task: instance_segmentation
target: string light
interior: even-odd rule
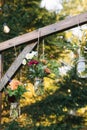
[[[10,32],[10,28],[8,27],[6,23],[3,24],[3,29],[4,33],[9,33]]]
[[[87,78],[87,62],[84,56],[82,51],[81,42],[79,38],[78,39],[79,46],[78,53],[79,58],[78,56],[77,67],[77,73],[78,77],[83,78]],[[78,29],[80,29],[82,31],[81,27],[79,26],[79,22],[78,24]],[[83,33],[83,36],[86,37],[85,33]],[[79,36],[79,31],[78,33],[78,38]],[[79,21],[79,17],[78,20]],[[84,49],[85,51],[85,48]]]

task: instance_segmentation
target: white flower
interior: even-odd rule
[[[28,60],[33,58],[33,57],[37,55],[37,52],[35,51],[30,52],[32,53],[27,53],[25,58]]]
[[[23,59],[22,64],[25,65],[26,65],[27,62],[26,59]]]
[[[30,53],[34,56],[37,56],[37,51],[33,51]]]
[[[48,67],[45,65],[44,64],[43,69],[46,69]]]
[[[33,57],[32,53],[27,53],[25,57],[27,60],[34,58]]]

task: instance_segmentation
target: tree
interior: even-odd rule
[[[26,1],[20,0],[22,1],[17,0],[13,1],[7,0],[9,1],[5,1],[5,2],[2,6],[2,11],[0,15],[1,19],[0,30],[1,30],[0,35],[1,36],[0,39],[1,42],[7,40],[16,36],[21,35],[28,32],[32,31],[41,27],[47,25],[51,22],[53,21],[54,23],[55,19],[55,16],[51,13],[48,12],[44,9],[40,8],[39,3],[40,5],[40,1],[35,1],[33,0],[32,2],[30,1]],[[12,61],[10,57],[13,57],[13,60],[15,56],[14,55],[14,50],[15,52],[14,48],[13,50],[10,50],[10,52],[6,53],[6,56],[5,53],[3,54],[5,55],[4,58],[5,58],[4,61],[5,61],[4,65],[5,65],[4,69],[6,72],[6,70]],[[3,24],[6,23],[7,23],[8,27],[9,25],[10,31],[8,34],[5,34],[3,31]],[[16,50],[21,50],[22,49],[18,49]],[[20,47],[23,48],[23,47],[24,46]],[[50,17],[50,22],[49,20]],[[8,58],[9,56],[9,60]],[[18,51],[17,52],[18,54]]]
[[[34,111],[33,115],[31,111],[29,111],[33,120],[36,121],[41,119],[42,116],[45,121],[44,117],[48,116],[48,120],[51,114],[55,114],[56,120],[56,124],[58,125],[52,125],[53,119],[50,126],[48,129],[52,128],[53,129],[65,129],[63,130],[67,129],[71,130],[75,129],[79,129],[79,124],[83,125],[84,118],[81,116],[76,115],[76,113],[72,114],[71,112],[75,110],[75,112],[79,111],[77,110],[86,106],[86,101],[87,97],[86,94],[87,90],[87,86],[86,79],[81,79],[77,78],[75,69],[72,69],[66,77],[61,77],[61,81],[57,83],[58,87],[58,90],[54,93],[51,92],[46,99],[29,107],[28,106],[29,110],[34,110],[35,112]],[[71,0],[66,3],[65,0],[64,1],[63,5],[64,7],[62,11],[58,14],[54,12],[49,12],[39,7],[39,0],[38,2],[34,0],[30,1],[25,0],[16,0],[12,1],[8,0],[2,7],[2,11],[0,14],[1,21],[0,30],[2,30],[2,25],[5,21],[11,29],[10,33],[8,34],[4,34],[3,31],[0,32],[0,39],[1,43],[3,41],[14,37],[40,28],[46,25],[51,24],[57,21],[64,20],[67,16],[71,16],[85,11],[86,9],[86,2],[78,0],[77,1]],[[73,37],[73,41],[68,41],[66,36],[66,32],[62,32],[62,33],[51,36],[44,38],[45,44],[45,52],[47,57],[58,60],[61,58],[65,61],[67,59],[66,54],[67,53],[69,54],[70,50],[76,53],[78,48],[77,38]],[[4,52],[5,60],[4,58],[5,68],[7,69],[3,69],[6,71],[11,62],[10,55],[12,59],[15,51],[11,50],[10,49],[9,54],[5,54]],[[80,11],[79,5],[80,7],[82,3],[83,7],[83,10],[81,10]],[[19,49],[21,50],[23,46],[20,48],[17,47],[17,54]],[[71,38],[72,33],[71,36],[69,32],[69,38]],[[36,107],[37,105],[37,113],[35,113],[36,111]],[[42,42],[42,39],[40,39],[40,42]],[[40,129],[41,125],[40,127],[36,129]],[[37,104],[38,105],[40,106],[38,108]],[[78,4],[78,8],[76,8],[77,6]],[[39,108],[40,111],[38,111]],[[72,3],[74,2],[75,4]]]

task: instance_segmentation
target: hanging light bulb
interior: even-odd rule
[[[68,114],[72,116],[76,116],[76,114],[77,114],[75,109],[70,109],[72,110],[69,110]]]
[[[87,78],[87,63],[86,59],[82,56],[78,58],[80,59],[77,61],[77,73],[78,77],[83,78]]]
[[[0,6],[0,12],[2,12],[2,8]]]
[[[10,28],[8,27],[6,23],[3,24],[3,29],[4,33],[9,33],[10,32]]]

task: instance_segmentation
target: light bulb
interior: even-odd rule
[[[72,110],[69,110],[68,114],[74,116],[76,116],[76,111],[71,109]]]
[[[6,23],[3,24],[3,29],[4,33],[9,33],[10,32],[10,28],[8,27]]]
[[[86,78],[87,76],[87,62],[84,57],[79,57],[79,59],[77,63],[77,75],[81,78]]]

